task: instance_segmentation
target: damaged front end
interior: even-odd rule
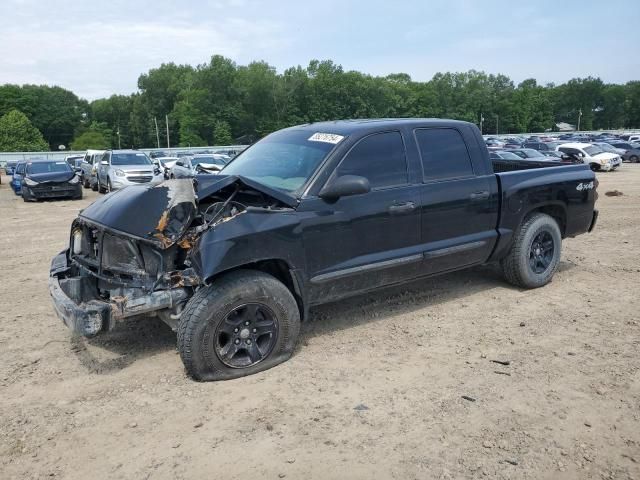
[[[101,198],[82,211],[71,227],[69,247],[54,258],[51,266],[49,286],[57,314],[74,332],[88,337],[112,329],[118,320],[134,317],[157,316],[175,329],[186,302],[203,282],[199,265],[198,245],[202,234],[231,219],[253,209],[268,211],[274,207],[289,209],[294,203],[293,199],[276,192],[263,192],[250,181],[236,177],[214,176],[202,182],[196,195],[193,179],[170,180],[154,186],[128,187]]]

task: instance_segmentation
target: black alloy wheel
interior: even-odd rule
[[[548,231],[541,231],[532,241],[529,253],[529,265],[532,271],[537,274],[541,274],[548,269],[552,262],[554,257],[554,243],[553,238]]]
[[[267,306],[257,303],[248,303],[237,307],[227,314],[225,318],[217,328],[214,340],[214,349],[221,362],[232,368],[245,368],[257,364],[269,356],[277,340],[278,332],[278,323],[275,315]]]

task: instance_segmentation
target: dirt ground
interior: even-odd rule
[[[50,258],[66,247],[71,220],[98,195],[85,189],[85,200],[26,204],[13,195],[4,176],[0,194],[0,478],[129,479],[257,478],[328,479],[526,478],[531,479],[640,478],[640,165],[625,164],[618,172],[598,174],[600,220],[594,233],[565,241],[560,269],[550,286],[526,292],[505,284],[496,267],[486,266],[439,277],[316,309],[303,327],[299,350],[289,362],[257,375],[233,381],[203,384],[187,379],[175,347],[175,334],[159,320],[125,323],[109,334],[90,340],[74,338],[53,312],[47,285]],[[605,196],[616,188],[624,196]],[[491,360],[510,361],[506,367]]]

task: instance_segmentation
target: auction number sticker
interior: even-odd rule
[[[315,133],[308,139],[309,141],[322,142],[336,144],[340,142],[344,137],[340,135],[327,133]]]

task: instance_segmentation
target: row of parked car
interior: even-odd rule
[[[199,173],[218,173],[231,158],[227,155],[215,153],[194,154],[187,152],[173,156],[158,156],[152,157],[143,152],[135,150],[108,150],[104,151],[88,150],[79,166],[78,173],[85,188],[90,188],[104,193],[131,185],[149,183],[154,184],[170,178],[190,178]]]
[[[611,171],[617,169],[623,161],[640,162],[640,135],[616,135],[603,133],[598,135],[582,134],[567,134],[558,136],[502,137],[486,137],[485,141],[490,152],[491,157],[495,159],[525,159],[558,161],[568,163],[588,163],[594,171]]]
[[[82,198],[82,186],[105,193],[132,185],[147,184],[156,184],[168,178],[189,178],[201,173],[217,173],[231,160],[229,155],[217,153],[198,153],[182,152],[175,156],[158,156],[152,158],[143,152],[135,150],[88,150],[83,156],[68,156],[63,160],[31,159],[8,164],[4,170],[13,176],[10,184],[16,195],[22,196],[25,201],[36,200],[44,198]]]

